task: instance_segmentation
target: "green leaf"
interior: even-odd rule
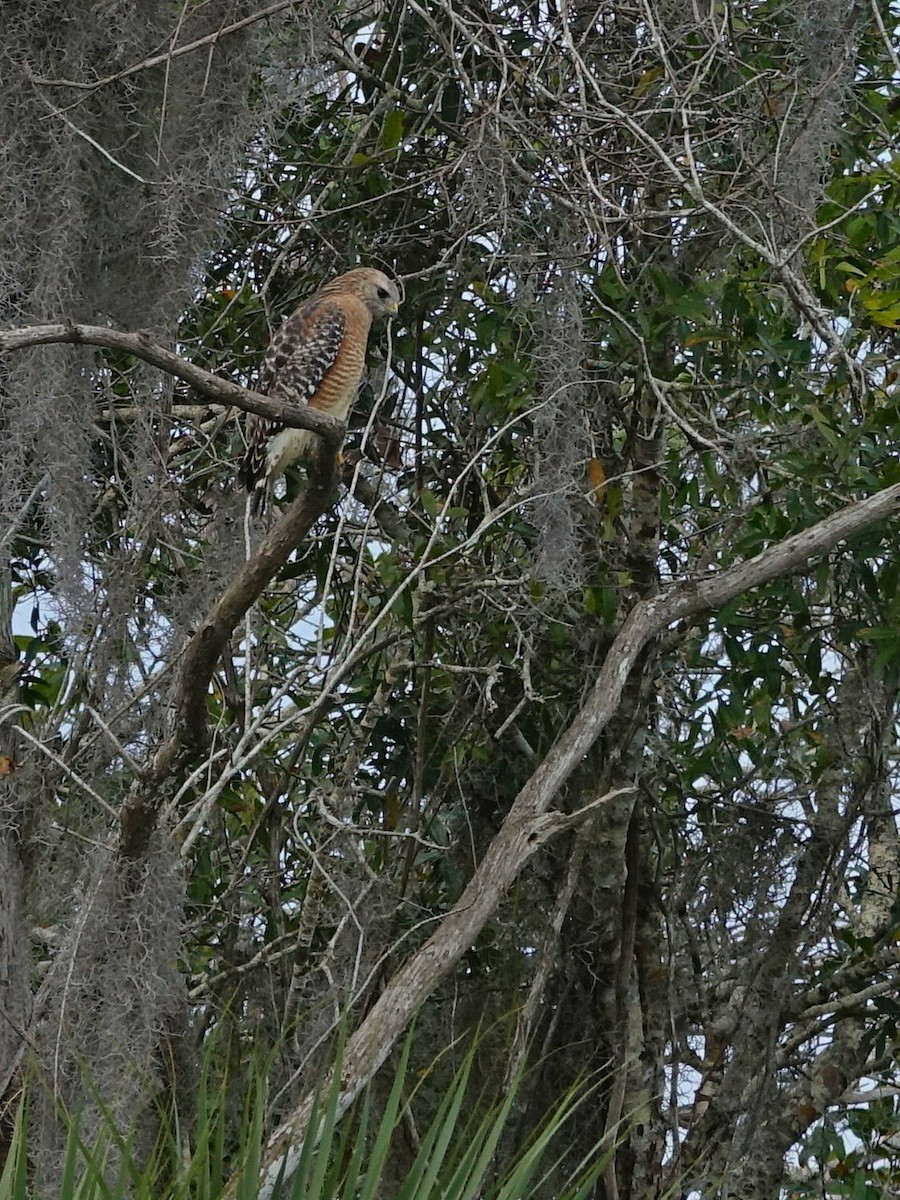
[[[427,515],[433,519],[436,518],[440,510],[440,502],[438,498],[431,489],[425,488],[420,493],[419,497],[423,508]]]
[[[382,129],[381,141],[384,148],[393,149],[398,146],[403,136],[405,115],[402,109],[396,108],[387,113]]]

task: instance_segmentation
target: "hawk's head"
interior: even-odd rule
[[[329,289],[340,286],[342,290],[350,290],[365,304],[375,319],[386,316],[395,315],[398,311],[401,297],[397,283],[380,271],[370,268],[359,268],[343,274],[328,285]]]

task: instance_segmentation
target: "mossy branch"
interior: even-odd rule
[[[321,436],[330,450],[338,451],[345,433],[345,426],[333,417],[307,406],[299,406],[252,391],[192,363],[162,346],[144,331],[130,332],[100,326],[67,323],[25,327],[0,333],[0,357],[16,351],[41,345],[60,344],[90,345],[126,353],[184,381],[200,394],[219,404],[231,405],[243,411],[278,421],[287,426],[311,431]]]

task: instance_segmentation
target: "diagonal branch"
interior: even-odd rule
[[[192,42],[181,46],[171,47],[163,52],[144,59],[114,74],[101,78],[87,81],[59,78],[32,76],[32,82],[44,86],[67,87],[84,91],[93,91],[134,74],[172,61],[206,46],[213,45],[230,33],[240,30],[254,23],[295,7],[298,0],[277,0],[274,3]]]
[[[119,812],[118,852],[124,859],[138,858],[145,852],[164,799],[162,784],[203,750],[207,716],[207,696],[212,673],[235,627],[328,506],[337,482],[336,454],[345,434],[345,425],[324,413],[256,393],[206,371],[158,344],[145,332],[131,333],[102,327],[69,323],[28,327],[0,332],[0,356],[38,345],[59,344],[91,345],[127,353],[179,378],[211,400],[317,433],[325,443],[315,462],[310,465],[308,485],[266,537],[253,557],[247,561],[190,639],[179,664],[173,698],[174,728],[132,787]]]
[[[900,484],[892,485],[827,517],[815,525],[711,577],[683,583],[662,594],[638,602],[621,627],[584,706],[523,787],[458,902],[425,944],[399,969],[348,1042],[343,1061],[338,1113],[342,1115],[382,1064],[409,1021],[476,939],[507,891],[537,849],[568,822],[549,812],[550,805],[615,713],[630,674],[647,644],[677,622],[714,611],[740,594],[803,568],[811,559],[831,551],[843,541],[900,511]],[[315,1100],[310,1095],[271,1136],[261,1166],[259,1200],[269,1200],[282,1169],[286,1178],[295,1171]],[[237,1196],[237,1179],[232,1180],[224,1195],[227,1200]]]
[[[254,556],[248,560],[192,636],[180,662],[174,693],[175,722],[172,734],[157,751],[145,773],[134,784],[120,811],[119,855],[136,859],[145,852],[164,798],[160,785],[177,769],[203,749],[207,718],[207,696],[212,673],[235,627],[322,514],[334,493],[337,477],[335,455],[326,453],[310,468],[308,485],[267,535]]]
[[[278,421],[287,426],[311,431],[323,438],[331,450],[338,450],[345,432],[343,424],[327,414],[307,406],[300,406],[258,393],[218,376],[190,362],[160,345],[146,332],[125,332],[102,326],[67,323],[26,327],[0,332],[0,357],[11,352],[40,345],[57,344],[93,345],[130,354],[189,384],[195,391],[220,404],[232,405],[244,411]]]

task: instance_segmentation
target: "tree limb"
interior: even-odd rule
[[[414,1014],[475,940],[507,891],[534,853],[561,826],[547,809],[615,713],[629,675],[646,645],[677,621],[713,611],[744,592],[801,569],[811,559],[829,551],[849,537],[900,511],[900,484],[892,485],[827,517],[815,525],[711,577],[685,583],[636,604],[617,635],[585,704],[519,793],[461,897],[428,941],[398,970],[349,1041],[344,1054],[338,1114],[343,1114],[386,1058]],[[286,1178],[295,1170],[314,1103],[310,1095],[271,1136],[261,1165],[259,1200],[269,1200],[283,1163]],[[237,1195],[238,1180],[233,1178],[223,1197],[231,1200]]]
[[[173,704],[176,715],[172,734],[154,756],[151,765],[133,787],[121,808],[118,852],[124,857],[137,858],[145,851],[164,798],[159,787],[180,762],[202,748],[206,731],[208,690],[213,671],[235,627],[322,514],[334,492],[337,477],[334,453],[321,455],[309,471],[309,483],[268,534],[253,557],[248,560],[192,636],[179,665]]]
[[[300,406],[258,393],[218,376],[190,362],[160,345],[146,332],[125,332],[101,326],[68,323],[26,327],[0,333],[0,355],[40,345],[57,344],[91,345],[127,353],[184,381],[201,394],[218,403],[230,405],[292,427],[311,431],[319,435],[333,451],[338,449],[345,434],[345,425],[325,413],[307,406]]]
[[[144,59],[116,73],[99,79],[86,81],[36,76],[31,76],[32,82],[44,86],[65,87],[86,91],[93,91],[144,70],[168,63],[196,50],[214,44],[230,33],[240,30],[260,20],[268,18],[297,5],[297,0],[276,0],[276,2],[247,16],[183,46],[171,46],[164,52]]]
[[[133,860],[145,852],[164,798],[160,785],[202,747],[205,735],[207,694],[213,671],[236,626],[327,507],[337,482],[335,455],[346,433],[345,424],[311,407],[294,405],[251,391],[200,368],[156,343],[146,332],[131,333],[102,327],[69,323],[27,327],[0,333],[0,356],[38,345],[59,344],[92,345],[127,353],[181,379],[209,399],[319,434],[323,441],[322,452],[310,467],[308,485],[262,542],[256,554],[243,567],[188,642],[178,670],[173,705],[175,716],[173,731],[133,786],[119,813],[118,854]]]

